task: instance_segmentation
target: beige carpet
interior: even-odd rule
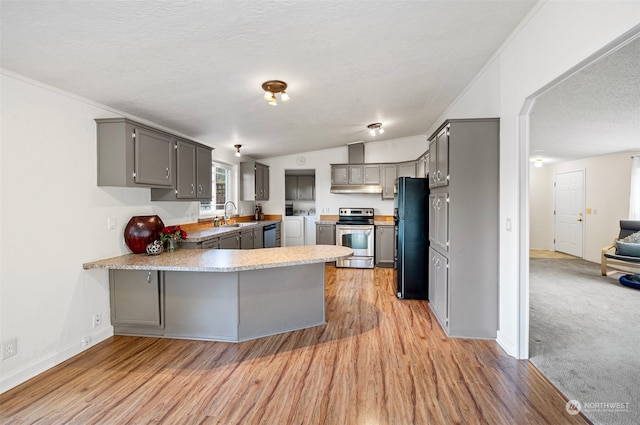
[[[582,404],[582,411],[594,425],[640,425],[640,309],[640,291],[621,285],[618,281],[619,273],[601,277],[599,264],[572,257],[572,260],[532,258],[530,262],[530,360],[569,400],[576,400]]]

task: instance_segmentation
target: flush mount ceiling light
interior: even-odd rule
[[[234,145],[234,146],[236,149],[235,155],[236,157],[240,157],[241,155],[240,149],[242,145],[238,144]]]
[[[371,136],[376,136],[376,134],[380,134],[384,133],[384,130],[381,123],[372,123],[367,126],[368,129]]]
[[[543,166],[543,162],[541,158],[537,158],[536,160],[535,158],[534,166],[537,168],[539,168]]]
[[[262,87],[264,91],[265,89],[264,98],[270,105],[276,106],[277,104],[276,94],[280,93],[280,100],[284,102],[288,101],[290,99],[285,91],[287,87],[287,83],[283,81],[277,80],[270,80],[263,83]]]

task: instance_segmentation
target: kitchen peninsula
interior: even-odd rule
[[[155,256],[132,254],[86,263],[84,269],[108,269],[110,278],[111,320],[116,334],[237,342],[325,324],[325,310],[324,263],[346,258],[354,254],[350,248],[336,246],[317,245],[309,246],[256,249],[252,250],[184,249]]]

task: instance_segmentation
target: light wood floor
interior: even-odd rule
[[[446,339],[425,301],[395,299],[392,269],[339,269],[327,266],[327,325],[238,344],[116,336],[102,343],[0,396],[0,423],[5,424],[287,424],[390,424],[559,424],[586,423],[581,418],[566,414],[565,401],[528,361],[515,360],[506,354],[492,341]]]
[[[530,258],[554,259],[577,259],[580,257],[577,257],[557,251],[540,250],[536,250],[530,249]]]

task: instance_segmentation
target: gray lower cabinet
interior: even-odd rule
[[[254,229],[245,229],[247,230],[242,230],[240,233],[240,245],[241,249],[253,249],[254,247]]]
[[[316,224],[316,245],[336,245],[336,228],[335,224]]]
[[[448,264],[448,259],[444,256],[432,248],[429,248],[428,268],[429,282],[429,294],[430,306],[436,315],[439,321],[447,333],[449,332],[449,287]]]
[[[163,288],[162,273],[157,271],[117,270],[110,270],[111,321],[117,334],[136,334],[140,333],[161,335],[164,326],[163,319]]]
[[[253,229],[253,248],[255,249],[259,249],[264,248],[264,232],[263,227],[258,227]]]
[[[240,249],[240,233],[235,233],[219,237],[219,249]]]
[[[174,144],[174,136],[124,118],[113,118],[111,119],[96,119],[97,131],[98,186],[172,188],[174,184],[174,165],[175,161]]]
[[[381,267],[393,267],[395,260],[395,229],[394,225],[377,225],[375,228],[375,258],[376,266]]]
[[[208,240],[202,242],[201,244],[201,248],[204,249],[219,249],[220,247],[220,242],[219,238],[216,238]]]

